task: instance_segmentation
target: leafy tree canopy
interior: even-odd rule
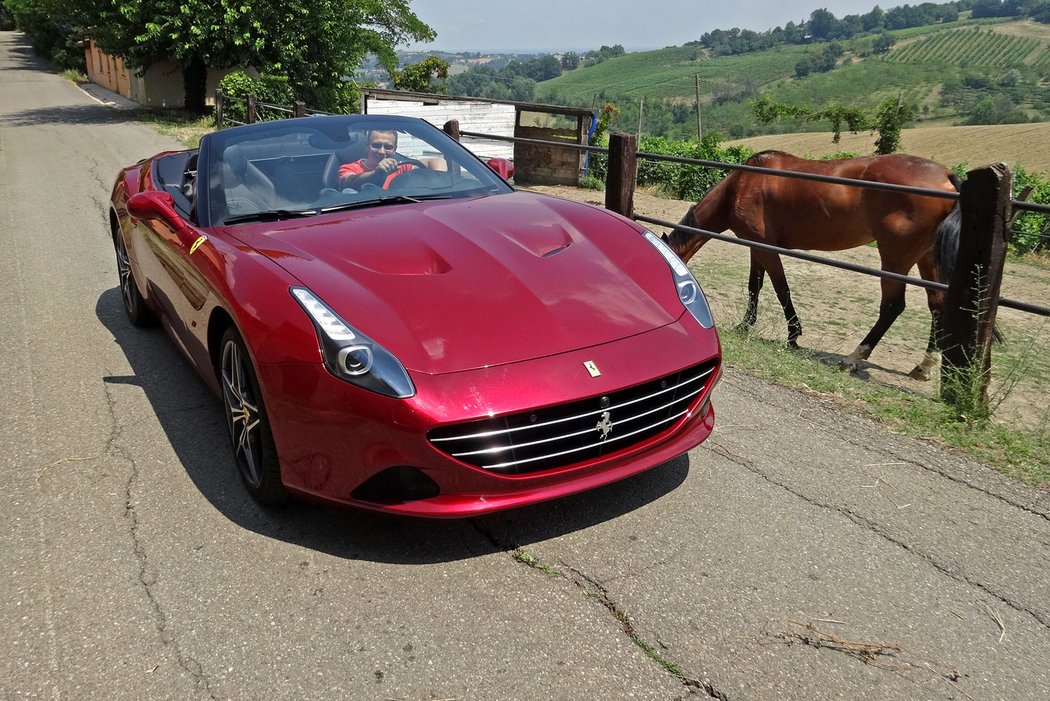
[[[896,152],[901,146],[900,133],[905,123],[915,118],[915,109],[898,98],[888,98],[881,103],[875,115],[870,116],[855,108],[833,104],[821,110],[816,110],[806,106],[792,105],[778,102],[766,95],[752,101],[752,112],[763,123],[774,122],[782,118],[799,119],[814,122],[830,122],[833,134],[832,142],[838,144],[844,125],[850,132],[869,131],[877,132],[876,153],[885,154]]]
[[[445,92],[446,88],[444,83],[435,86],[434,82],[437,78],[443,81],[447,80],[449,72],[449,66],[448,62],[436,56],[430,56],[425,59],[409,66],[394,74],[393,83],[395,88],[418,92]]]
[[[203,110],[207,69],[249,65],[270,74],[287,76],[296,96],[313,107],[330,110],[344,109],[353,104],[344,80],[369,53],[393,74],[398,65],[394,46],[411,41],[432,40],[436,34],[411,11],[408,0],[80,0],[73,2],[54,0],[4,0],[50,21],[53,26],[70,30],[88,28],[101,49],[124,59],[130,67],[142,69],[163,60],[173,60],[183,68],[187,108]]]
[[[13,23],[27,34],[33,43],[35,51],[64,67],[83,70],[85,66],[83,50],[76,45],[83,37],[82,28],[91,24],[91,11],[94,0],[85,0],[81,2],[70,2],[66,0],[0,0],[0,8],[9,13]]]

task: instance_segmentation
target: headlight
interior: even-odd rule
[[[689,269],[673,251],[657,236],[650,231],[646,231],[644,236],[661,254],[671,269],[680,300],[701,326],[708,329],[714,326],[713,317],[705,296],[701,288]]]
[[[293,296],[310,318],[315,328],[319,340],[325,365],[335,376],[357,386],[380,394],[397,398],[406,398],[415,395],[414,386],[405,368],[394,356],[377,343],[352,327],[307,289],[296,287],[290,290]]]

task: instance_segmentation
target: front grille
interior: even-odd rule
[[[710,381],[718,362],[718,358],[649,382],[610,394],[522,413],[437,428],[428,433],[428,439],[436,448],[456,459],[484,469],[505,474],[523,474],[556,468],[592,459],[633,446],[667,429],[694,407]]]

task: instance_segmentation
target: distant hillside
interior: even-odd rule
[[[567,73],[537,85],[537,100],[562,104],[597,105],[612,101],[621,111],[614,128],[635,131],[641,114],[643,131],[682,139],[696,135],[695,96],[699,79],[704,132],[716,131],[731,139],[777,132],[812,131],[820,126],[797,121],[763,126],[752,116],[749,101],[760,94],[770,94],[776,101],[816,107],[837,103],[872,111],[881,100],[899,95],[917,109],[920,122],[945,124],[1021,122],[1050,120],[1050,26],[1029,21],[964,20],[889,32],[895,42],[887,53],[876,54],[871,36],[841,42],[842,54],[834,70],[797,77],[797,65],[825,50],[828,44],[784,45],[765,51],[713,58],[699,46],[685,46],[635,53]]]

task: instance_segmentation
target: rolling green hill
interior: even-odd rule
[[[696,46],[681,46],[652,51],[633,53],[564,74],[558,78],[541,83],[538,88],[544,95],[568,98],[589,98],[595,94],[618,95],[651,99],[687,99],[695,102],[696,75],[700,77],[701,94],[712,95],[729,84],[749,82],[757,86],[769,85],[793,74],[795,64],[813,50],[807,46],[783,46],[769,51],[707,60]]]
[[[986,124],[1050,121],[1050,25],[1019,21],[965,20],[892,32],[895,43],[887,53],[875,54],[871,36],[842,43],[844,51],[835,70],[796,77],[796,64],[823,51],[824,44],[782,45],[767,51],[713,58],[700,47],[690,45],[630,54],[569,72],[536,86],[538,101],[589,106],[613,102],[621,112],[611,128],[634,131],[641,117],[643,131],[678,138],[696,136],[695,93],[699,77],[704,133],[715,131],[730,139],[780,132],[813,131],[822,125],[792,121],[763,125],[751,113],[749,101],[761,94],[769,94],[777,101],[820,108],[836,103],[871,111],[885,98],[900,96],[915,107],[920,122],[935,124]]]

